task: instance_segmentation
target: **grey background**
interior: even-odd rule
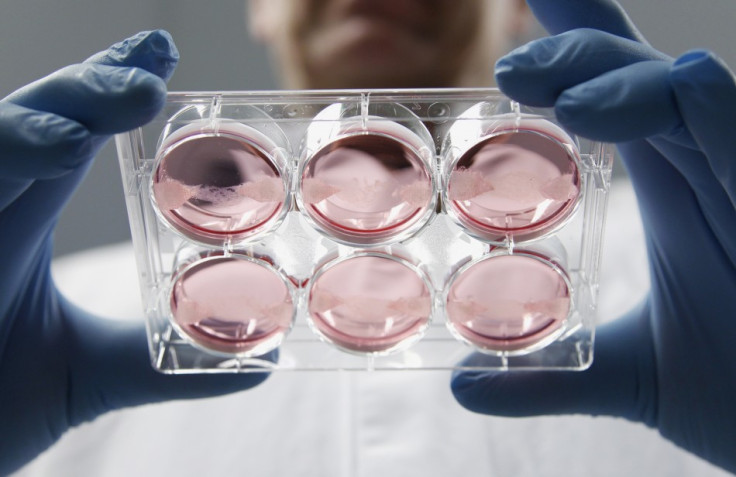
[[[220,0],[213,2],[186,0],[127,0],[123,2],[101,2],[97,0],[56,1],[28,0],[0,0],[0,98],[23,85],[66,65],[80,61],[111,44],[142,29],[164,28],[173,35],[181,54],[181,62],[170,84],[170,90],[202,90],[277,89],[278,83],[271,70],[265,49],[250,38],[247,30],[245,0]],[[732,67],[736,67],[736,2],[732,0],[708,0],[700,2],[689,0],[623,0],[622,3],[651,43],[664,52],[675,56],[693,47],[710,48],[723,57]],[[60,255],[95,246],[129,239],[130,235],[115,151],[111,142],[99,156],[88,177],[65,210],[56,233],[56,254]]]

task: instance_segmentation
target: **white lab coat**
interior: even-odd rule
[[[482,416],[469,413],[456,404],[449,390],[449,372],[418,371],[358,373],[320,372],[277,372],[258,388],[224,397],[150,405],[114,412],[68,432],[57,444],[17,473],[17,477],[48,476],[102,477],[157,476],[306,476],[329,477],[378,476],[424,477],[441,476],[583,476],[726,476],[725,472],[681,450],[659,436],[654,430],[621,419],[581,416],[546,417],[515,419]],[[54,262],[54,273],[61,288],[74,301],[95,312],[114,317],[133,317],[142,315],[132,248],[128,243],[66,257]],[[647,275],[641,229],[631,188],[625,180],[613,183],[603,261],[600,313],[602,319],[614,318],[639,301],[646,292]]]

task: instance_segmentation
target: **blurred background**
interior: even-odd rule
[[[250,38],[247,28],[245,0],[220,0],[212,3],[190,0],[128,0],[124,2],[100,2],[96,0],[77,0],[73,2],[51,2],[39,0],[0,0],[0,97],[4,97],[15,89],[68,64],[75,63],[140,30],[164,28],[173,35],[181,55],[181,62],[170,84],[170,90],[232,90],[277,89],[279,84],[270,66],[266,50]],[[736,16],[736,3],[732,0],[710,0],[706,2],[687,0],[620,0],[641,30],[655,47],[674,56],[693,48],[708,48],[719,54],[732,68],[736,68],[736,30],[732,27]],[[111,141],[100,154],[88,177],[69,204],[57,229],[55,252],[57,256],[96,246],[128,240],[130,235],[115,149]]]

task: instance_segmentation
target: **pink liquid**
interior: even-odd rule
[[[574,156],[559,142],[541,133],[529,130],[495,135],[480,142],[462,156],[450,174],[448,192],[452,212],[463,225],[479,236],[490,240],[501,241],[511,236],[518,241],[544,235],[564,222],[573,210],[580,193],[580,179]]]
[[[352,257],[336,264],[316,276],[309,295],[309,311],[312,322],[318,333],[339,347],[351,351],[371,353],[389,352],[407,346],[419,338],[428,324],[432,306],[430,292],[424,280],[412,269],[400,262],[386,256],[369,256]]]
[[[217,351],[252,356],[261,355],[277,347],[283,340],[291,326],[294,309],[289,289],[279,275],[262,264],[242,258],[220,256],[202,260],[185,270],[175,282],[172,288],[170,305],[173,318],[179,329],[201,346]]]
[[[374,243],[397,235],[413,226],[424,217],[432,199],[433,192],[430,171],[415,151],[400,141],[382,134],[364,133],[347,136],[336,140],[312,156],[302,174],[301,195],[308,215],[321,227],[329,233],[341,239],[357,243]]]
[[[483,350],[498,351],[516,351],[535,345],[559,331],[567,318],[570,308],[570,292],[564,277],[548,263],[528,255],[513,254],[486,258],[472,265],[459,274],[451,285],[446,302],[449,327],[459,337]]]
[[[192,134],[180,139],[165,149],[153,178],[153,194],[158,209],[170,224],[186,236],[205,243],[219,244],[229,238],[239,239],[251,236],[266,228],[282,209],[285,197],[284,185],[279,172],[269,157],[260,150],[253,141],[234,132]]]

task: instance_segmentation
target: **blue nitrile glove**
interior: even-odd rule
[[[143,325],[102,320],[77,309],[58,294],[50,275],[53,230],[62,208],[83,177],[93,157],[110,135],[142,125],[152,118],[164,104],[166,88],[164,81],[173,73],[179,55],[166,31],[143,32],[77,65],[70,66],[25,87],[0,101],[0,476],[15,470],[55,442],[67,429],[113,409],[171,399],[204,397],[248,388],[263,381],[265,374],[230,376],[167,376],[156,373],[150,365]]]
[[[538,40],[512,52],[497,63],[496,74],[501,89],[521,103],[554,107],[559,120],[574,132],[598,140],[616,142],[637,194],[645,229],[652,289],[645,303],[617,321],[601,327],[597,334],[594,365],[586,372],[459,373],[453,377],[452,389],[461,405],[478,412],[508,416],[578,413],[619,416],[657,428],[663,437],[725,469],[736,471],[736,174],[736,82],[724,63],[707,51],[691,51],[674,61],[648,45],[617,4],[610,0],[528,0],[536,16],[553,36]]]

